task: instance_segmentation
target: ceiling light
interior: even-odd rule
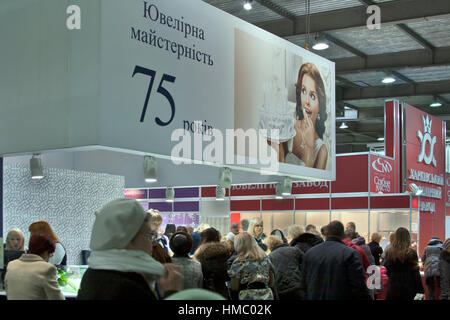
[[[252,2],[254,1],[250,0],[245,0],[243,6],[245,10],[251,10],[252,8]]]
[[[420,187],[413,183],[412,182],[409,186],[410,189],[415,196],[420,196],[423,192],[422,188],[420,188]]]
[[[282,186],[279,182],[276,186],[276,194],[275,198],[278,199],[283,199],[282,192]]]
[[[149,183],[156,182],[157,180],[157,165],[156,160],[154,157],[150,156],[145,156],[144,159],[144,174],[145,182]]]
[[[291,195],[292,191],[292,182],[291,178],[287,177],[285,177],[282,182],[281,185],[282,185],[281,189],[281,193],[284,197],[285,196]]]
[[[227,167],[223,167],[225,168],[221,168],[219,174],[219,186],[223,187],[224,188],[230,188],[231,186],[232,180],[232,176],[231,169]]]
[[[174,200],[174,191],[173,187],[167,187],[166,190],[166,202],[173,202]]]
[[[388,77],[383,78],[382,83],[387,84],[388,84],[392,83],[396,81],[396,79],[390,76]]]
[[[217,186],[216,189],[216,200],[219,201],[224,201],[225,199],[225,188],[221,187],[222,186]]]
[[[344,123],[346,122],[342,122],[342,123],[339,128],[341,129],[345,129],[349,127]]]
[[[378,140],[376,141],[384,141],[384,137],[380,137],[376,139]]]
[[[431,102],[430,107],[441,107],[442,105],[443,104],[437,101],[436,101],[432,103]]]
[[[42,179],[43,177],[43,167],[42,162],[40,158],[38,158],[39,154],[33,154],[32,158],[30,160],[30,166],[31,178],[34,179]]]
[[[318,42],[314,44],[312,48],[315,50],[324,50],[330,47],[329,46],[327,43],[323,42]]]

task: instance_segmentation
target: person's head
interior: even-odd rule
[[[269,251],[272,251],[274,247],[283,243],[282,239],[277,236],[273,235],[271,235],[265,239],[264,242],[267,246]]]
[[[327,238],[334,237],[334,238],[343,239],[344,237],[344,228],[343,224],[339,221],[337,220],[333,220],[327,225],[326,229],[327,234]]]
[[[395,231],[395,236],[392,243],[392,247],[397,250],[402,251],[407,249],[410,248],[411,244],[411,239],[409,231],[406,228],[400,227]]]
[[[350,229],[348,229],[344,231],[344,238],[352,240],[356,238],[356,235],[354,231]]]
[[[265,256],[265,252],[261,249],[254,238],[254,236],[246,232],[244,232],[235,236],[234,241],[234,248],[237,254],[237,258],[243,260],[249,259],[250,260],[256,261],[261,259]]]
[[[150,221],[151,229],[157,232],[158,232],[162,223],[162,217],[159,210],[151,209],[150,208],[147,212],[150,216]]]
[[[316,230],[316,227],[314,225],[310,224],[308,224],[305,229],[305,232],[311,233],[312,231]]]
[[[188,233],[188,231],[186,227],[184,226],[177,226],[176,231],[177,232],[183,232]]]
[[[214,228],[210,228],[203,230],[200,234],[200,245],[210,242],[220,242],[220,238],[221,238],[219,231]]]
[[[255,237],[259,239],[262,236],[263,232],[263,221],[259,218],[255,218],[251,220],[249,226],[249,233]]]
[[[191,236],[187,233],[183,232],[178,232],[178,231],[171,237],[170,242],[170,247],[173,252],[175,256],[182,256],[187,257],[192,248],[192,240]]]
[[[298,225],[292,225],[288,227],[288,231],[287,238],[288,242],[289,242],[296,238],[305,232],[302,226]]]
[[[204,230],[210,228],[211,228],[209,224],[207,223],[202,223],[197,227],[197,231],[200,233]]]
[[[6,250],[11,250],[24,251],[24,241],[25,243],[24,235],[20,229],[14,228],[9,231],[6,238]]]
[[[327,226],[325,225],[326,226],[322,226],[320,231],[323,238],[326,238],[327,234]]]
[[[28,253],[37,255],[41,256],[44,261],[48,262],[50,258],[53,254],[55,250],[55,241],[48,235],[43,233],[35,232],[30,237]]]
[[[239,224],[237,222],[233,222],[231,225],[231,232],[235,234],[238,234],[239,232]]]
[[[186,227],[188,234],[190,234],[190,235],[194,232],[194,228],[190,226]]]
[[[152,256],[152,245],[157,236],[157,232],[152,229],[150,221],[151,217],[150,213],[145,212],[140,204],[136,200],[122,198],[111,201],[101,208],[95,215],[95,219],[91,235],[90,247],[92,251],[100,251],[114,249],[138,250],[143,251]]]
[[[374,232],[376,233],[372,233],[371,237],[371,241],[373,242],[380,243],[380,242],[382,238],[382,236],[378,233]]]
[[[353,230],[351,231],[356,232],[356,226],[354,222],[348,222],[346,225],[345,230]]]
[[[395,236],[395,232],[391,232],[389,236],[389,242],[392,244],[394,242]]]
[[[446,260],[450,261],[450,238],[448,238],[444,241],[443,245],[443,249],[442,252],[443,256],[445,256],[449,258],[449,259]]]
[[[276,229],[271,232],[271,235],[278,237],[283,243],[287,243],[288,242],[282,231],[278,229]]]
[[[296,111],[296,117],[299,121],[304,119],[304,113],[309,117],[315,125],[316,132],[321,139],[323,139],[323,135],[325,131],[325,121],[327,120],[325,87],[320,73],[315,65],[311,63],[306,63],[301,66],[298,75],[298,79],[296,85],[296,98],[297,102]]]
[[[241,222],[241,228],[243,232],[247,232],[248,230],[249,224],[249,220],[247,219],[242,219]]]
[[[176,228],[175,224],[167,224],[165,230],[164,235],[166,236],[170,239],[171,236],[176,232]]]
[[[60,241],[47,221],[36,221],[29,226],[29,231],[32,236],[35,233],[42,233],[46,234],[52,238],[55,242],[60,242]]]

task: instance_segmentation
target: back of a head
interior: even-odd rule
[[[55,242],[49,235],[42,233],[33,233],[30,238],[29,245],[28,253],[37,255],[41,256],[43,253],[47,252],[50,254],[54,252],[55,250]]]
[[[247,219],[242,219],[241,222],[241,228],[243,232],[248,232],[249,222],[249,220]]]
[[[177,232],[183,232],[188,233],[188,231],[186,227],[184,226],[177,226],[176,231]]]
[[[288,238],[293,239],[297,238],[299,236],[304,233],[304,230],[302,226],[298,225],[292,225],[288,227]]]
[[[266,238],[264,242],[267,246],[270,251],[272,251],[274,247],[283,243],[282,239],[279,237],[274,235],[270,235],[270,236]]]
[[[170,242],[170,247],[174,254],[180,256],[187,256],[191,250],[192,248],[192,240],[191,236],[187,233],[183,232],[177,232],[171,237]]]
[[[239,233],[239,224],[237,222],[233,222],[231,225],[231,232],[235,233]]]
[[[265,256],[265,252],[260,248],[255,239],[251,234],[247,232],[243,232],[235,236],[234,241],[234,248],[237,254],[237,257],[242,260],[247,259],[255,261],[261,259]]]
[[[355,233],[356,231],[356,226],[354,222],[349,222],[346,224],[346,228],[344,229],[349,229],[354,231]]]
[[[404,250],[410,247],[411,245],[411,239],[409,231],[406,228],[400,227],[396,230],[394,240],[392,244],[392,247],[398,250]]]
[[[326,228],[327,232],[327,237],[334,237],[339,239],[343,239],[344,237],[344,228],[343,224],[339,221],[338,220],[334,220],[329,223]]]
[[[200,233],[205,230],[209,228],[211,228],[209,224],[207,223],[202,223],[197,227],[197,231]]]
[[[194,228],[190,226],[188,226],[186,227],[188,234],[192,235],[191,234],[194,232]]]
[[[33,223],[29,226],[29,231],[31,234],[36,233],[43,233],[48,235],[56,242],[60,242],[50,225],[47,221],[37,221]]]
[[[167,224],[165,230],[164,235],[165,235],[170,239],[171,236],[176,232],[176,228],[175,224]]]
[[[352,240],[356,238],[356,235],[354,231],[350,229],[348,229],[344,231],[344,238],[346,238]]]
[[[220,235],[218,231],[214,228],[210,228],[203,230],[200,234],[200,245],[205,243],[212,242],[220,242]]]
[[[305,229],[305,232],[313,233],[310,231],[316,230],[316,227],[314,225],[310,224],[308,224]]]
[[[327,226],[322,226],[320,231],[322,236],[325,237],[327,236]]]
[[[372,233],[371,237],[371,241],[374,242],[379,242],[381,239],[381,235],[379,233],[375,232],[373,233]]]
[[[285,237],[282,231],[278,229],[276,229],[271,232],[272,237],[273,236],[275,236],[279,238],[282,242],[283,243],[287,243],[287,239]]]

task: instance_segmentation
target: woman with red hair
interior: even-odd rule
[[[48,235],[55,243],[56,248],[55,249],[54,255],[50,258],[49,263],[56,265],[60,265],[65,266],[67,263],[67,256],[66,251],[59,239],[55,234],[48,222],[44,221],[38,221],[33,223],[29,227],[29,231],[31,235],[38,233],[42,233]]]
[[[57,273],[56,267],[48,262],[55,251],[55,243],[53,239],[46,234],[38,233],[33,233],[30,238],[28,253],[22,255],[19,259],[11,261],[8,265],[5,280],[5,287],[8,300],[65,300],[56,279]]]

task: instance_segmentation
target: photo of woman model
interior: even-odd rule
[[[296,88],[296,104],[294,129],[296,133],[292,142],[284,142],[279,145],[279,161],[319,169],[325,169],[328,157],[328,152],[323,140],[323,136],[325,132],[325,122],[327,119],[325,86],[319,71],[315,65],[311,63],[305,63],[300,68],[298,75],[298,79],[295,84]],[[268,140],[268,144],[277,149],[278,146]]]

